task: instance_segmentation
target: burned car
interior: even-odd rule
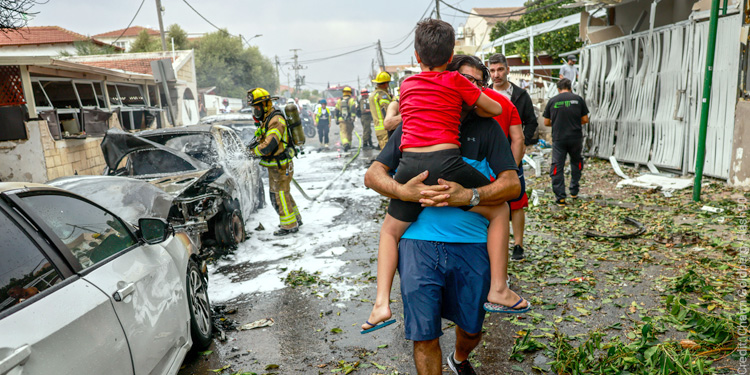
[[[239,136],[243,144],[248,145],[255,139],[255,133],[258,126],[251,112],[247,113],[239,112],[241,113],[227,113],[208,116],[201,118],[200,123],[203,125],[221,125],[226,126],[234,130]]]
[[[263,204],[263,192],[257,162],[249,158],[237,136],[231,129],[219,126],[213,127],[194,126],[189,128],[175,128],[131,134],[114,128],[107,132],[101,144],[106,166],[104,175],[128,177],[147,181],[173,197],[167,220],[174,225],[185,228],[202,247],[215,244],[224,247],[234,247],[245,239],[244,219]]]

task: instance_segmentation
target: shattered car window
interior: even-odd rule
[[[152,149],[140,150],[129,154],[129,175],[134,176],[177,173],[197,170],[190,163],[178,156],[162,150]]]

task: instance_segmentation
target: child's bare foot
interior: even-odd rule
[[[364,330],[372,328],[378,324],[391,318],[392,314],[390,308],[388,304],[380,305],[375,304],[373,308],[369,317],[365,323],[361,325],[362,330]]]
[[[509,288],[506,287],[499,291],[493,288],[492,287],[490,291],[487,298],[488,302],[495,304],[500,305],[518,310],[525,309],[528,305],[528,301],[524,300],[520,303],[518,303],[521,298],[514,292]]]

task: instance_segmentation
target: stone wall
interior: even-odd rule
[[[32,182],[41,183],[47,181],[47,172],[44,156],[42,152],[42,146],[40,128],[47,128],[46,122],[42,121],[30,121],[25,124],[27,132],[28,139],[24,140],[6,141],[0,142],[0,181]]]

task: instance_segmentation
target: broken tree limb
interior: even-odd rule
[[[585,231],[584,234],[586,237],[607,238],[627,239],[636,237],[641,235],[647,231],[644,225],[638,221],[629,217],[627,217],[623,220],[625,224],[631,225],[637,228],[635,232],[616,235],[610,235],[602,234],[597,232],[589,231]]]

